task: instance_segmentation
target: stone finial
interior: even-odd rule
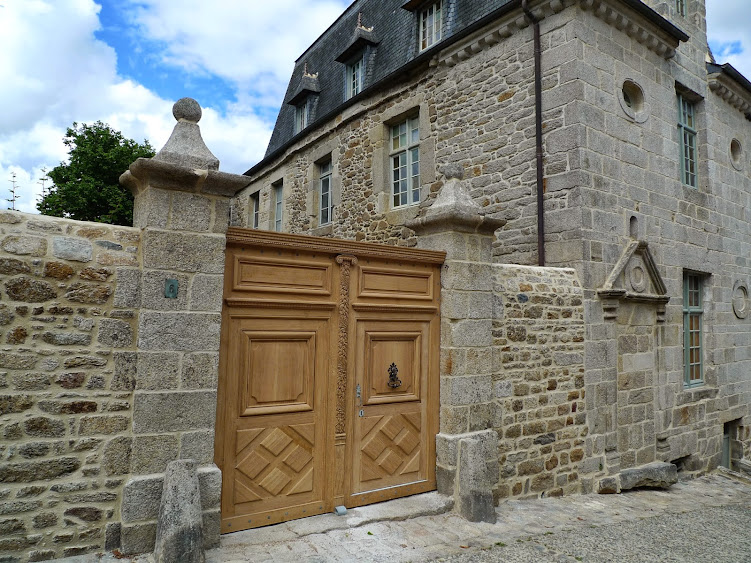
[[[453,163],[447,164],[439,168],[439,173],[443,175],[447,180],[455,179],[462,180],[464,177],[464,170],[463,166],[457,163]]]
[[[188,97],[184,97],[177,101],[173,106],[173,115],[178,122],[182,120],[194,123],[198,123],[202,116],[202,109],[196,100]]]
[[[371,27],[369,28],[364,26],[362,22],[362,12],[359,12],[358,17],[358,21],[356,27],[357,28],[361,29],[367,32],[372,32],[374,28],[375,27]]]
[[[491,234],[505,224],[505,220],[487,217],[480,206],[474,201],[463,181],[464,171],[460,164],[453,163],[442,166],[439,171],[445,178],[444,184],[432,205],[426,209],[424,216],[408,221],[406,226],[421,234],[454,230],[464,232],[474,232]]]
[[[201,107],[195,99],[185,97],[179,100],[173,105],[173,114],[177,122],[171,135],[164,147],[157,154],[153,160],[165,162],[189,169],[212,170],[219,170],[219,161],[211,152],[203,141],[198,123],[202,115]]]

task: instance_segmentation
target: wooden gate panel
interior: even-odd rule
[[[433,266],[404,265],[393,261],[371,260],[358,265],[356,298],[352,304],[353,311],[351,352],[354,358],[352,380],[359,395],[351,412],[352,430],[348,457],[351,469],[347,472],[350,479],[349,494],[346,500],[347,506],[357,506],[435,489],[435,435],[437,431],[439,328],[437,300],[439,289],[438,269]]]
[[[333,309],[299,311],[261,307],[246,302],[247,308],[227,315],[229,326],[228,359],[229,367],[228,388],[225,400],[230,424],[225,423],[223,498],[223,530],[228,531],[278,522],[331,510],[331,502],[327,500],[326,458],[327,392]]]

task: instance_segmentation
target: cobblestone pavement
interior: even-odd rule
[[[352,510],[344,517],[325,515],[222,536],[221,547],[207,552],[207,563],[274,562],[413,562],[437,560],[455,562],[658,562],[751,562],[751,481],[718,472],[698,479],[680,482],[667,490],[637,490],[617,495],[577,495],[560,498],[504,502],[497,509],[498,522],[494,525],[468,522],[450,511],[445,498],[433,493]],[[71,563],[110,562],[110,557],[99,558],[89,557],[64,560]],[[144,556],[132,559],[133,563],[146,563],[152,558]]]

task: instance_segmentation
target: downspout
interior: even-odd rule
[[[532,25],[534,32],[534,52],[535,74],[534,78],[535,100],[536,153],[537,191],[537,208],[538,266],[545,266],[545,254],[544,237],[545,233],[543,201],[544,189],[543,150],[542,111],[542,85],[540,21],[529,9],[526,0],[522,0],[521,5],[526,17]]]

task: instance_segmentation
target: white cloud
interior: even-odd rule
[[[729,63],[751,80],[751,12],[748,0],[706,0],[708,37],[710,44],[732,46],[721,52],[713,52],[718,63]]]
[[[257,103],[278,106],[296,59],[343,11],[350,2],[343,0],[286,0],[239,2],[235,0],[185,0],[178,2],[171,0],[128,0],[131,5],[130,13],[134,23],[138,26],[146,39],[164,43],[163,61],[167,64],[183,68],[189,72],[207,72],[220,77],[238,86],[242,95],[250,95]]]
[[[147,138],[157,150],[165,143],[174,125],[171,109],[174,100],[165,100],[140,84],[117,75],[117,61],[114,49],[96,38],[94,33],[100,28],[99,15],[100,7],[92,0],[22,0],[3,3],[0,14],[0,79],[0,106],[7,109],[0,113],[0,209],[8,206],[11,173],[15,172],[20,198],[16,203],[16,208],[33,213],[41,190],[38,180],[42,175],[42,167],[50,169],[67,158],[67,150],[62,141],[66,130],[74,121],[90,123],[100,120],[140,142]],[[241,173],[262,158],[272,127],[257,117],[250,106],[234,105],[222,114],[206,107],[201,124],[203,135],[209,147],[220,160],[222,170]]]

